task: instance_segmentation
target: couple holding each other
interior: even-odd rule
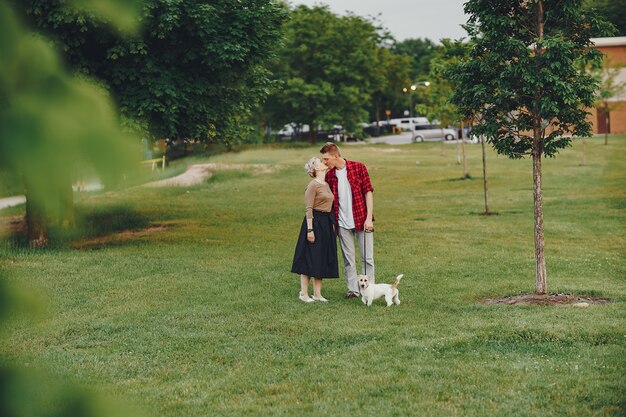
[[[327,301],[321,294],[322,278],[339,278],[338,268],[336,238],[338,234],[342,251],[349,299],[359,296],[356,268],[356,244],[358,244],[363,266],[363,274],[367,274],[374,284],[373,233],[373,189],[366,166],[362,163],[342,158],[339,148],[333,143],[327,143],[319,150],[323,158],[313,157],[305,164],[305,172],[314,179],[308,184],[305,193],[306,213],[301,228],[295,251],[291,272],[300,274],[301,280],[300,300],[304,302]],[[311,277],[313,281],[313,296],[309,297],[308,288]]]

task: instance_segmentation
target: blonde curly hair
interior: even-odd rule
[[[314,178],[316,175],[316,163],[318,160],[321,164],[321,159],[318,157],[312,157],[304,166],[305,171],[310,177]]]

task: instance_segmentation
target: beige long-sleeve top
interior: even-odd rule
[[[314,179],[308,184],[305,193],[306,215],[307,219],[313,219],[313,210],[327,212],[331,211],[334,198],[332,191],[327,183],[322,184]]]

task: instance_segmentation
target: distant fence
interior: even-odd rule
[[[161,158],[152,159],[140,161],[141,164],[151,164],[151,172],[154,172],[156,168],[159,163],[161,164],[161,169],[162,173],[164,173],[166,161],[166,157],[162,156]]]

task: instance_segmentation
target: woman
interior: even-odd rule
[[[301,274],[301,287],[299,299],[307,303],[315,301],[329,301],[321,295],[322,278],[339,278],[338,267],[336,237],[332,208],[334,196],[325,180],[325,175],[328,169],[324,163],[317,157],[313,157],[305,165],[305,171],[313,178],[308,185],[305,192],[305,199],[306,211],[296,247],[291,272]],[[308,289],[310,278],[313,278],[313,297],[309,297]]]

